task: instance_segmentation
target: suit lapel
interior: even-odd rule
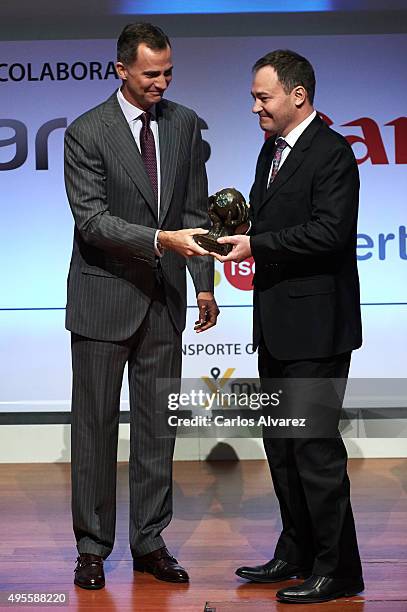
[[[160,203],[159,226],[160,228],[167,213],[172,197],[176,173],[176,169],[180,140],[180,127],[178,122],[174,116],[174,112],[165,100],[157,105],[157,117],[159,133],[160,161],[160,171],[161,175],[160,192]]]
[[[262,161],[261,165],[259,169],[259,183],[258,187],[260,196],[260,203],[263,201],[267,190],[267,182],[271,167],[271,161],[274,155],[275,147],[274,139],[271,136],[266,142],[265,147],[262,153]]]
[[[116,93],[114,93],[106,102],[104,107],[103,118],[105,126],[105,134],[106,140],[113,151],[119,162],[124,168],[143,196],[154,215],[157,219],[157,206],[150,180],[146,172],[143,160],[137,146],[132,133],[118,103]]]
[[[259,209],[275,195],[278,191],[290,178],[303,161],[315,135],[322,125],[322,119],[317,115],[301,135],[296,142],[274,180],[265,192],[259,207]],[[262,180],[267,181],[269,168],[271,161],[269,157],[265,166],[268,167],[267,174],[263,175]],[[271,156],[274,155],[274,147]]]

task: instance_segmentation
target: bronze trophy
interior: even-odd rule
[[[198,234],[193,236],[196,243],[204,249],[210,252],[214,252],[220,255],[226,255],[232,250],[232,245],[228,244],[218,244],[217,239],[221,237],[247,233],[246,232],[248,228],[249,208],[243,195],[239,191],[234,188],[224,188],[208,198],[208,214],[212,224],[208,234]]]

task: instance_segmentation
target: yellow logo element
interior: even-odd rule
[[[221,282],[222,278],[222,277],[221,273],[217,270],[215,270],[214,277],[214,284],[216,288]]]
[[[236,368],[227,368],[222,377],[219,379],[220,372],[219,368],[212,368],[211,372],[212,378],[206,376],[202,376],[201,379],[207,386],[214,396],[220,392],[220,391],[231,378]],[[209,406],[209,402],[206,402],[204,406],[205,408]]]

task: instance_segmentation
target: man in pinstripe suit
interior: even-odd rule
[[[75,221],[73,252],[69,271],[66,328],[72,332],[73,391],[72,396],[72,502],[73,524],[79,554],[74,583],[88,589],[102,588],[105,584],[103,562],[113,549],[115,526],[116,467],[120,395],[124,366],[128,364],[130,400],[130,542],[134,570],[151,572],[158,579],[176,582],[188,582],[188,574],[168,552],[161,535],[172,516],[172,463],[174,438],[156,436],[166,417],[156,397],[156,378],[179,379],[181,374],[181,336],[186,316],[186,262],[194,282],[199,310],[196,332],[201,332],[215,325],[218,311],[213,295],[213,263],[192,238],[207,222],[207,182],[197,115],[191,110],[162,98],[172,78],[171,46],[167,36],[152,24],[127,25],[119,37],[117,69],[123,85],[107,101],[78,118],[67,129],[65,143],[65,181],[69,201]]]

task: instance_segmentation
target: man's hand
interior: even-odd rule
[[[200,333],[216,325],[218,314],[219,316],[219,309],[212,293],[210,292],[200,292],[197,296],[197,302],[199,310],[199,320],[195,322],[194,330],[198,333]]]
[[[232,251],[228,255],[224,256],[218,254],[213,252],[209,253],[222,263],[232,261],[239,263],[244,260],[252,256],[251,248],[250,243],[250,237],[246,235],[233,235],[235,236],[223,237],[220,238],[216,241],[221,244],[229,244],[233,245]]]
[[[209,252],[201,248],[193,239],[193,235],[198,234],[205,234],[209,231],[201,228],[196,228],[194,229],[183,229],[175,231],[159,231],[158,238],[160,244],[163,248],[175,251],[184,257],[199,256],[208,256]]]

